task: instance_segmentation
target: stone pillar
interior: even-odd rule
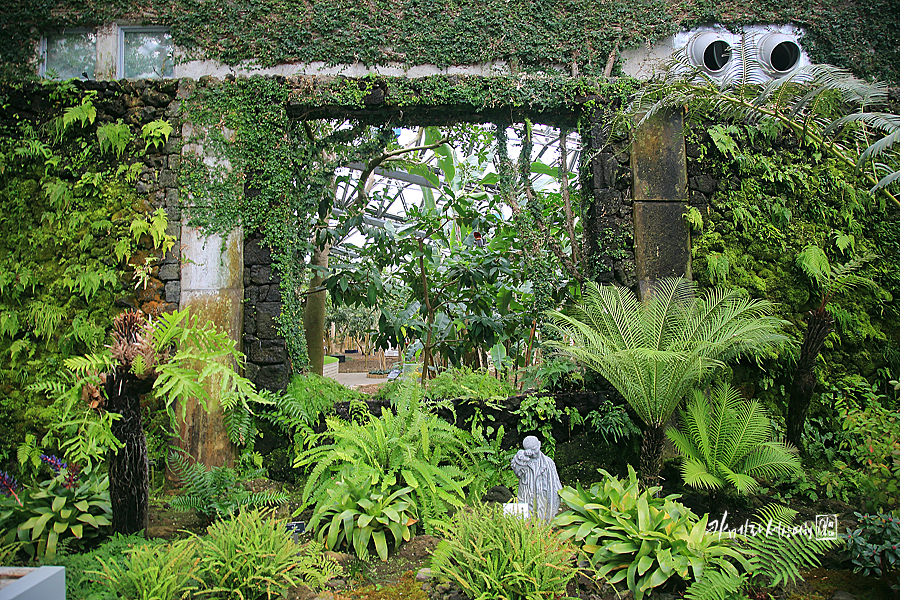
[[[639,297],[645,297],[656,279],[675,276],[691,277],[689,228],[684,216],[688,199],[686,161],[682,112],[658,112],[633,131],[631,162],[633,176],[634,198],[635,258]]]
[[[582,208],[582,220],[584,228],[584,250],[585,272],[588,277],[600,284],[618,283],[630,287],[635,281],[632,224],[632,203],[628,190],[630,183],[630,173],[627,167],[627,153],[613,145],[610,140],[611,115],[615,107],[600,107],[590,115],[588,128],[582,128],[581,135],[584,149],[581,156],[582,188],[585,192]]]
[[[240,347],[243,325],[243,233],[239,228],[226,236],[217,235],[207,236],[196,228],[183,224],[181,230],[182,255],[180,309],[190,308],[191,314],[205,321],[211,321],[228,335]],[[175,442],[196,461],[208,466],[233,465],[234,449],[228,438],[220,404],[221,390],[214,380],[206,387],[210,397],[205,408],[196,400],[190,400],[185,408],[185,419],[180,419],[181,407],[177,407],[180,439]],[[202,145],[202,132],[195,131],[191,123],[184,123],[183,128],[184,147],[183,154],[193,153],[202,156],[205,163],[228,167],[221,157],[207,156]],[[179,89],[179,96],[187,95],[187,90]],[[190,206],[191,198],[184,198],[185,205]]]

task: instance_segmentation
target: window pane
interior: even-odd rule
[[[45,73],[48,77],[52,75],[59,79],[83,78],[85,73],[88,78],[93,78],[96,59],[96,36],[92,33],[71,33],[47,36],[47,47]]]
[[[154,32],[124,31],[124,78],[161,78],[174,76],[174,65],[172,51],[171,35],[167,32]]]

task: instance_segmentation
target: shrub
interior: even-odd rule
[[[425,394],[426,398],[434,400],[452,400],[456,399],[465,400],[502,402],[515,393],[514,387],[505,380],[497,379],[485,370],[474,370],[467,367],[460,367],[446,370],[427,382],[427,386]]]
[[[846,545],[855,572],[861,572],[866,576],[888,577],[897,571],[900,560],[900,518],[887,514],[865,514],[855,513],[858,520],[858,525],[856,529],[847,532],[845,537]]]
[[[334,406],[338,403],[364,399],[364,395],[348,388],[332,379],[313,374],[294,375],[284,394],[271,394],[276,409],[260,413],[263,417],[277,426],[286,434],[294,437],[295,444],[301,445],[306,437],[313,434],[313,430],[324,418],[334,414]]]
[[[876,402],[863,409],[858,409],[839,399],[838,406],[845,434],[840,443],[840,448],[848,452],[856,466],[867,475],[874,488],[870,498],[870,505],[876,508],[885,507],[892,508],[897,507],[900,499],[900,412],[888,410]]]
[[[335,488],[328,491],[328,497],[319,503],[308,527],[317,533],[315,538],[331,550],[346,548],[353,549],[360,560],[368,560],[370,543],[374,544],[378,555],[384,562],[388,557],[387,534],[391,534],[395,551],[403,541],[409,541],[415,524],[418,520],[415,515],[415,507],[409,495],[413,488],[398,486],[394,477],[380,479],[377,473],[353,477],[348,473],[336,483]]]
[[[682,457],[682,476],[688,486],[715,490],[730,486],[745,495],[757,489],[756,477],[790,474],[799,474],[802,470],[795,448],[773,440],[774,432],[769,416],[758,401],[742,401],[739,392],[726,383],[714,388],[709,399],[701,390],[694,390],[692,399],[681,415],[682,430],[670,428],[665,432]]]
[[[135,548],[147,545],[166,544],[158,540],[154,541],[148,540],[142,534],[126,536],[116,533],[90,552],[80,552],[68,553],[64,543],[55,557],[44,559],[44,564],[66,567],[66,597],[82,600],[113,600],[119,598],[118,592],[103,573],[98,572],[104,562],[109,565],[114,561],[124,561],[123,555]]]
[[[129,600],[149,600],[186,598],[190,592],[196,590],[196,577],[199,571],[200,559],[197,555],[197,548],[193,540],[187,539],[164,545],[146,544],[126,550],[127,559],[108,558],[96,557],[103,570],[92,572],[101,576],[115,592],[117,597]]]
[[[597,569],[598,574],[613,584],[624,581],[638,600],[676,575],[685,581],[700,577],[709,563],[722,561],[726,556],[742,562],[741,554],[729,546],[729,539],[717,540],[715,536],[706,532],[707,516],[699,520],[691,511],[676,501],[679,496],[655,497],[661,488],[652,487],[642,490],[634,469],[630,465],[628,479],[623,481],[601,470],[604,480],[588,489],[566,487],[559,492],[563,502],[571,509],[556,518],[553,523],[562,528],[562,539],[575,539]]]
[[[504,516],[500,505],[479,505],[474,508],[459,511],[446,532],[446,539],[436,548],[432,560],[432,568],[438,577],[445,578],[460,586],[469,598],[480,600],[521,600],[539,598],[555,598],[564,594],[568,581],[578,572],[573,560],[576,549],[540,520]]]
[[[272,519],[258,510],[251,510],[213,524],[207,530],[208,536],[195,538],[201,559],[199,577],[201,590],[196,595],[209,594],[218,599],[272,598],[281,596],[287,588],[303,584],[318,590],[330,579],[341,574],[340,566],[320,552],[321,547],[315,542],[299,548],[285,530],[283,521]]]

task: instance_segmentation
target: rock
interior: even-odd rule
[[[510,500],[513,496],[512,492],[504,486],[500,485],[491,488],[486,492],[483,498],[483,502],[495,502],[504,504]]]
[[[838,590],[831,596],[830,600],[855,600],[854,596],[846,591]]]
[[[424,582],[430,580],[432,577],[432,573],[431,569],[426,567],[427,568],[422,568],[417,572],[416,576],[416,580]]]
[[[340,578],[336,578],[328,581],[325,585],[329,588],[335,590],[342,589],[346,587],[346,581]]]

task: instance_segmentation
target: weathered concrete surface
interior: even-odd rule
[[[668,113],[659,112],[645,122],[633,132],[633,142],[631,156],[634,181],[634,201],[668,201],[687,200],[687,174],[682,115],[680,111]]]
[[[646,297],[652,286],[653,281],[660,278],[678,276],[690,278],[690,246],[688,225],[683,216],[687,209],[684,202],[657,202],[634,202],[634,213],[636,269],[640,298]]]
[[[656,279],[674,276],[691,277],[690,254],[690,230],[683,216],[687,209],[688,185],[682,113],[678,111],[669,113],[659,112],[634,130],[631,160],[633,175],[635,264],[639,297],[646,297]]]
[[[192,314],[211,321],[239,345],[242,337],[243,323],[243,234],[241,230],[234,231],[225,238],[218,235],[205,237],[199,229],[183,225],[181,232],[183,253],[181,271],[181,309],[189,308]],[[228,438],[221,407],[221,390],[217,380],[211,380],[206,388],[210,397],[205,408],[198,400],[190,400],[184,408],[185,416],[179,419],[179,437],[176,444],[190,455],[192,459],[207,466],[233,465],[234,449]],[[179,417],[182,410],[178,407]]]

